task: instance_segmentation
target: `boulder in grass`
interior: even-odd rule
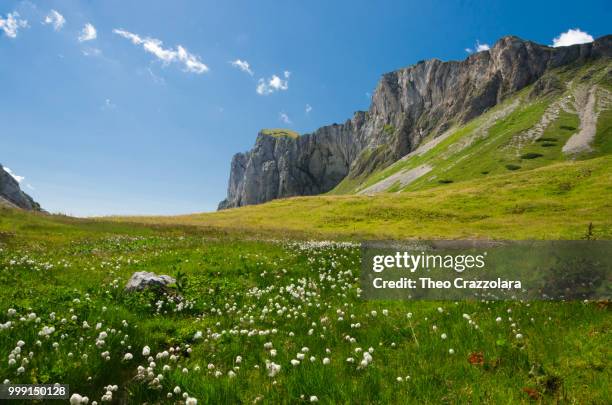
[[[132,274],[125,287],[125,291],[141,291],[148,288],[156,288],[165,287],[171,284],[175,283],[176,280],[172,277],[167,275],[159,275],[152,272],[146,272],[136,272]]]

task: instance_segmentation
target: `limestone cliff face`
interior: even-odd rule
[[[612,34],[588,44],[551,48],[511,36],[502,38],[489,50],[474,54],[462,61],[443,62],[433,59],[383,75],[374,92],[368,112],[357,112],[352,119],[341,125],[326,126],[296,139],[259,134],[252,151],[235,155],[232,162],[227,198],[218,205],[220,209],[260,203],[283,197],[319,194],[330,190],[346,177],[351,178],[364,175],[394,162],[416,148],[427,135],[437,136],[453,124],[465,122],[476,117],[522,88],[535,82],[548,70],[601,57],[612,57]]]
[[[0,165],[0,206],[7,206],[20,208],[28,210],[33,210],[40,211],[41,209],[39,204],[35,202],[32,198],[21,190],[18,183],[9,173],[5,171],[2,165]]]

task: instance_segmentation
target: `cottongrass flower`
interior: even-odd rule
[[[524,336],[520,333],[517,333],[516,335],[516,339],[522,339],[523,337]]]
[[[197,399],[192,397],[187,397],[185,401],[185,405],[197,405]]]
[[[324,359],[323,357],[322,363],[325,365],[329,365],[330,363],[330,359],[326,357]]]
[[[449,354],[453,355],[455,353],[454,349],[450,348],[449,350]]]
[[[447,335],[446,333],[442,333],[441,335],[441,339],[445,340],[446,338],[447,340]]]
[[[133,359],[133,355],[130,353],[125,353],[124,358],[122,358],[126,361],[129,361]]]
[[[396,378],[397,383],[398,382],[403,382],[403,377],[399,376]]]
[[[298,366],[300,363],[300,361],[295,359],[293,359],[289,362],[295,367]]]
[[[314,395],[310,396],[310,402],[318,402],[318,397]]]
[[[268,371],[268,375],[269,377],[273,377],[277,375],[280,371],[281,370],[281,366],[273,362],[268,362],[270,361],[266,360],[266,368]]]
[[[144,346],[142,351],[142,355],[145,356],[145,357],[150,355],[151,351],[149,346]]]

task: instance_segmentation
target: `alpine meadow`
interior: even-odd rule
[[[539,301],[471,299],[456,301],[364,299],[360,275],[364,241],[474,240],[479,241],[606,241],[612,239],[612,34],[569,44],[545,45],[508,35],[489,45],[479,44],[461,61],[424,60],[382,75],[370,97],[370,107],[345,120],[303,134],[283,110],[278,123],[252,133],[250,150],[232,156],[226,196],[215,211],[167,215],[119,215],[113,212],[81,217],[46,211],[46,204],[24,178],[0,165],[0,380],[5,388],[13,384],[68,384],[70,404],[350,404],[511,404],[515,403],[608,404],[612,395],[612,319],[609,299]],[[297,73],[282,70],[258,80],[257,65],[223,56],[203,62],[193,49],[120,28],[103,30],[88,24],[73,41],[102,62],[134,51],[178,75],[220,75],[221,69],[234,69],[252,82],[254,96],[267,100],[285,93]],[[0,13],[0,40],[16,40],[29,27],[63,35],[69,27],[58,9],[40,22],[19,23],[20,15]],[[161,87],[172,86],[172,76],[157,77],[152,62],[137,72]],[[125,54],[91,50],[96,41],[122,41]],[[116,114],[129,105],[106,99],[100,113]],[[173,160],[189,159],[186,145],[185,155],[154,163],[172,172]],[[15,399],[9,403],[57,403],[49,398]],[[146,155],[158,138],[151,134],[135,161]],[[114,166],[112,153],[105,155],[104,166]],[[96,149],[93,139],[84,137],[87,148]],[[154,174],[133,183],[155,182]],[[156,187],[156,195],[171,194],[163,187]],[[128,141],[114,145],[120,155]],[[135,175],[123,166],[121,176]],[[189,124],[176,121],[177,131]],[[117,61],[112,69],[126,69]],[[306,103],[306,115],[315,109]]]

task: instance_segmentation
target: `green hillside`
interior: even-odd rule
[[[295,139],[299,138],[299,134],[293,130],[277,128],[272,128],[274,129],[262,129],[260,132],[261,134],[274,137],[277,138],[286,137],[291,139]]]
[[[419,149],[403,159],[364,178],[346,179],[329,194],[339,194],[413,191],[473,179],[484,179],[489,176],[511,172],[521,172],[556,163],[604,155],[612,152],[612,65],[608,59],[576,68],[567,68],[551,71],[538,81],[484,114],[464,125],[450,129],[437,138],[425,137]],[[564,153],[562,149],[572,137],[579,138],[579,132],[592,121],[596,122],[596,133],[594,139],[584,144],[582,150]],[[589,103],[589,96],[594,100]]]

